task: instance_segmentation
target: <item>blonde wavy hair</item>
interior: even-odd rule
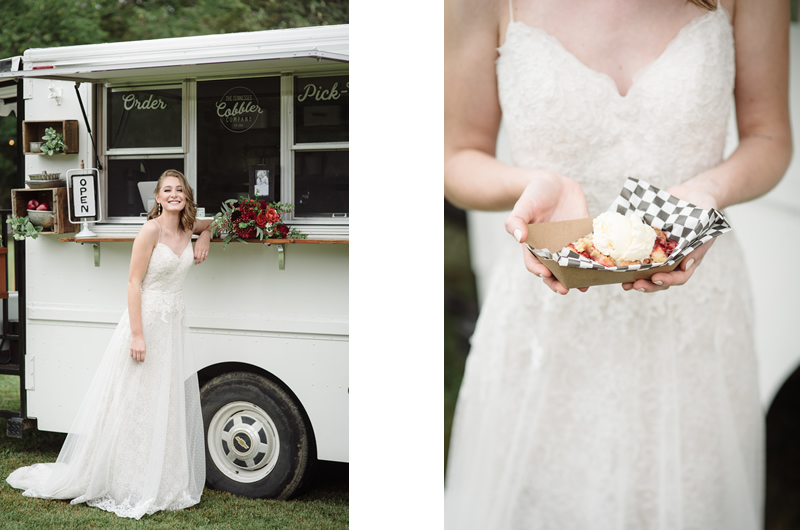
[[[192,231],[196,220],[197,205],[194,201],[193,191],[184,175],[179,171],[173,169],[169,169],[162,173],[158,180],[154,194],[157,195],[161,190],[164,180],[168,177],[175,177],[179,179],[185,196],[186,202],[184,209],[180,212],[179,227],[184,231]],[[147,220],[155,219],[160,216],[159,203],[157,202],[148,213]]]

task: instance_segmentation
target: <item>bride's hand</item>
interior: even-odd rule
[[[204,230],[198,237],[194,247],[194,254],[195,264],[198,265],[207,259],[210,248],[210,241],[211,239],[210,230]]]
[[[534,170],[530,182],[525,189],[505,222],[505,228],[519,243],[524,243],[528,236],[527,224],[569,220],[589,217],[588,207],[581,185],[573,180],[553,172],[544,170]],[[566,295],[569,290],[553,277],[549,269],[540,262],[523,244],[523,259],[526,267],[529,271],[538,276],[555,292]],[[582,292],[588,288],[581,288]]]
[[[627,291],[633,289],[642,292],[655,292],[665,290],[672,286],[683,285],[689,280],[716,239],[712,239],[690,253],[673,272],[655,273],[648,281],[644,279],[622,284],[623,289]],[[717,208],[717,201],[710,193],[690,186],[685,183],[667,190],[671,195],[687,201],[703,209]]]
[[[130,354],[133,359],[142,363],[145,359],[146,350],[144,338],[141,336],[137,337],[135,336],[131,338],[130,349]]]

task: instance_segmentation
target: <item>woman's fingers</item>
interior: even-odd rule
[[[505,230],[514,237],[519,243],[526,242],[528,234],[527,225],[520,217],[516,216],[512,213],[505,221]]]
[[[623,289],[627,291],[633,289],[642,292],[654,292],[665,290],[670,287],[683,285],[687,283],[697,268],[701,263],[705,255],[713,244],[715,240],[711,240],[690,253],[685,259],[683,259],[677,268],[671,272],[656,273],[648,280],[637,280],[636,282],[623,284]]]
[[[527,270],[542,279],[543,281],[550,289],[559,294],[565,295],[570,291],[562,283],[552,276],[552,272],[531,252],[529,251],[527,247],[523,247],[523,258]],[[582,292],[586,292],[590,287],[578,288]]]
[[[524,245],[522,246],[523,254],[523,260],[527,270],[540,278],[549,278],[552,274],[548,268]]]

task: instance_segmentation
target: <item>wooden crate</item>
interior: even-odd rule
[[[12,211],[13,215],[22,217],[27,216],[27,204],[29,200],[34,199],[40,202],[45,202],[52,207],[55,218],[54,226],[49,229],[40,231],[40,234],[58,234],[78,232],[79,226],[69,222],[69,215],[67,203],[67,190],[64,186],[60,188],[30,189],[12,189]]]
[[[78,120],[48,121],[39,121],[27,120],[23,122],[23,151],[25,155],[40,155],[45,154],[40,152],[36,153],[29,152],[31,142],[43,142],[42,138],[45,134],[45,129],[52,128],[64,136],[64,142],[67,146],[67,150],[61,154],[73,154],[78,153],[79,142],[78,139]]]

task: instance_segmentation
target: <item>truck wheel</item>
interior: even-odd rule
[[[260,498],[288,499],[302,487],[308,479],[316,459],[316,448],[308,421],[297,403],[283,388],[267,378],[247,372],[233,372],[216,377],[205,384],[201,391],[202,410],[206,437],[206,479],[209,487],[245,497]]]

